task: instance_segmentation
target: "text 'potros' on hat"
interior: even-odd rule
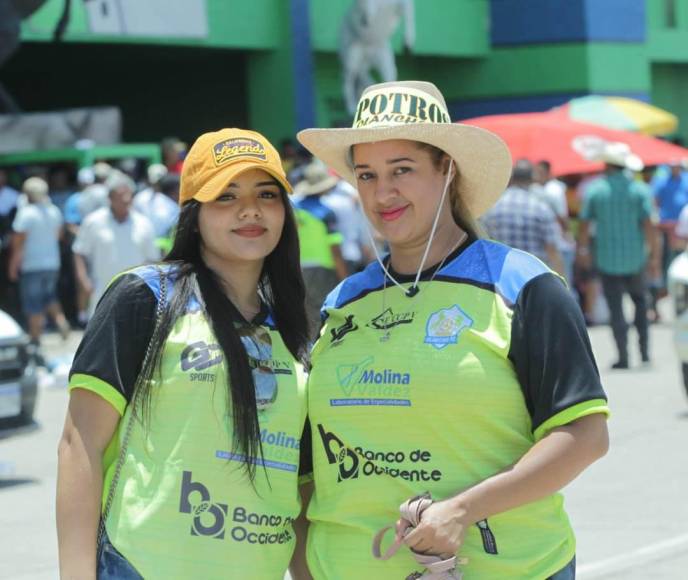
[[[507,186],[511,172],[511,156],[505,143],[493,133],[476,127],[451,123],[444,97],[434,84],[420,81],[399,81],[372,85],[365,90],[359,101],[352,128],[328,129],[308,129],[300,132],[297,136],[302,145],[352,185],[357,185],[350,158],[352,145],[398,139],[418,141],[438,147],[455,160],[459,175],[458,194],[474,217],[484,214],[497,200]]]
[[[269,141],[262,135],[257,132],[233,128],[228,128],[213,132],[205,133],[198,137],[186,156],[182,169],[179,202],[181,206],[192,199],[202,202],[213,201],[223,192],[231,181],[240,174],[251,169],[261,169],[275,178],[288,194],[292,189],[285,175],[279,154]]]

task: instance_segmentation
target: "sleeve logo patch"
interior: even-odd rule
[[[431,314],[426,324],[426,334],[424,342],[431,345],[439,350],[450,344],[456,344],[458,341],[458,336],[465,330],[473,325],[474,321],[456,304],[448,308],[442,309]]]
[[[267,154],[264,146],[259,141],[247,138],[235,138],[233,139],[225,140],[214,145],[213,150],[215,165],[219,166],[229,162],[233,162],[239,158],[244,158],[259,159],[265,161],[267,160]]]

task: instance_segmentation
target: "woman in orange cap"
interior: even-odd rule
[[[70,401],[59,451],[57,514],[61,577],[66,578],[133,579],[204,578],[283,578],[302,530],[298,487],[301,440],[306,410],[301,364],[307,347],[307,331],[296,224],[286,193],[292,193],[277,152],[261,134],[235,129],[227,129],[199,136],[186,159],[181,179],[181,213],[173,247],[163,262],[122,273],[112,283],[103,297],[77,351],[70,376]]]

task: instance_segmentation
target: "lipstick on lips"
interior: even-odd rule
[[[233,230],[235,234],[248,238],[254,238],[259,237],[267,231],[264,227],[256,225],[246,226]]]
[[[379,213],[383,221],[393,221],[399,218],[405,212],[408,207],[408,205],[402,207],[389,210],[380,211]]]

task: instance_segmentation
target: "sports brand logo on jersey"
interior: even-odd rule
[[[390,307],[370,321],[366,326],[378,330],[387,330],[399,325],[412,323],[415,317],[416,312],[404,312],[396,314],[393,311],[391,307]]]
[[[182,352],[181,357],[181,367],[182,371],[186,371],[193,370],[199,372],[221,363],[223,359],[223,352],[218,344],[208,344],[202,341],[198,341],[188,345]]]
[[[215,165],[219,166],[232,161],[238,158],[247,157],[253,159],[259,159],[265,161],[267,158],[265,147],[259,141],[248,138],[234,138],[219,142],[213,146],[213,150]]]
[[[353,322],[354,316],[353,314],[345,317],[345,322],[341,325],[331,330],[331,345],[336,346],[340,344],[348,333],[356,331],[359,328],[357,324]]]
[[[439,310],[431,314],[426,323],[426,334],[424,342],[438,349],[443,349],[448,345],[457,343],[459,335],[465,330],[473,325],[474,321],[456,304],[451,307]]]

